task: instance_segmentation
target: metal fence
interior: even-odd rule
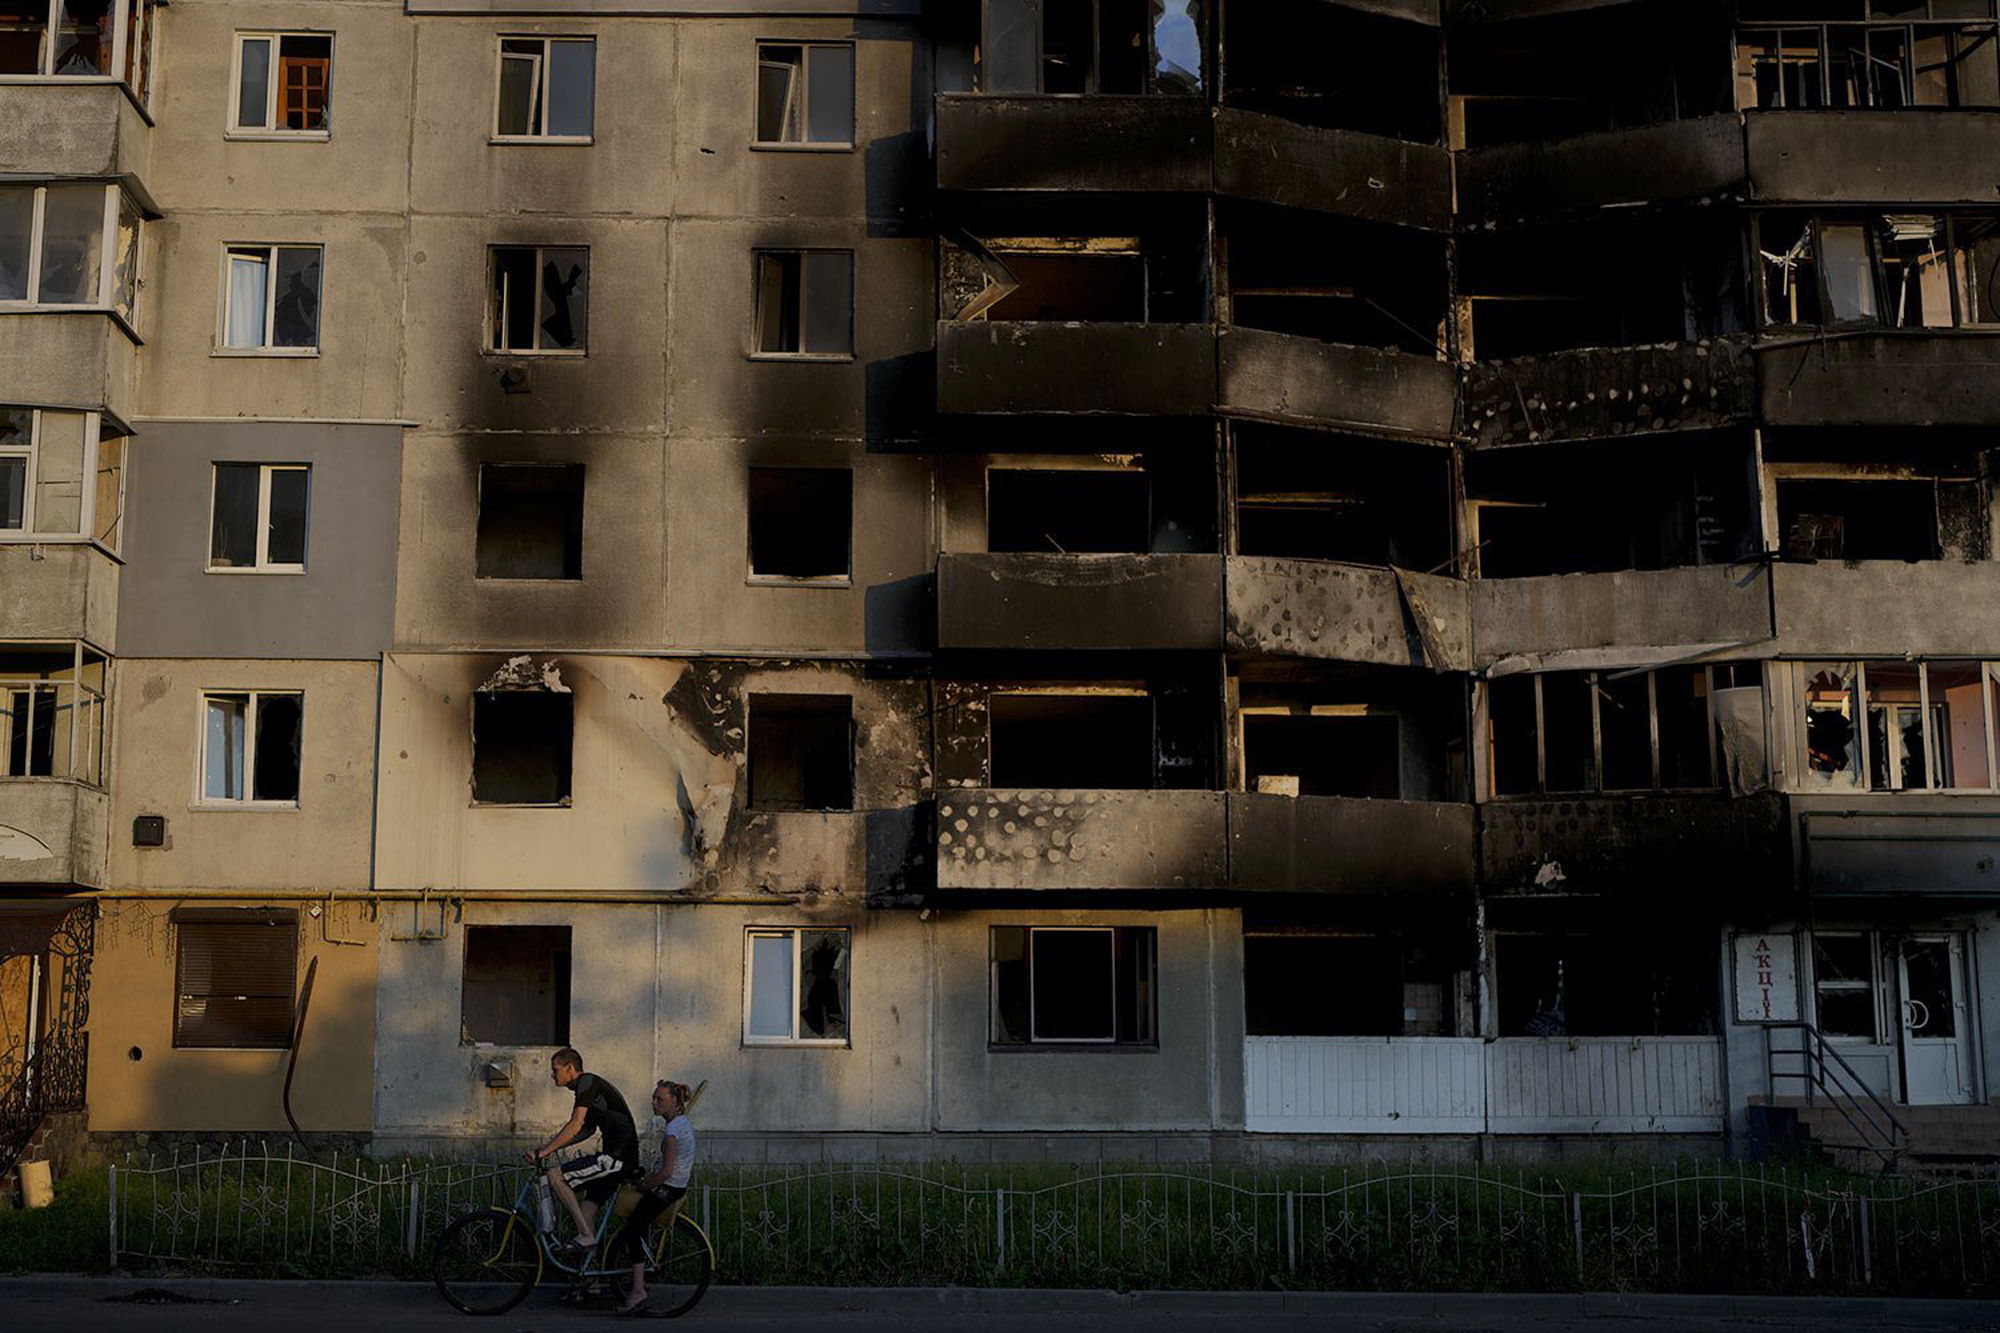
[[[1395,1169],[1112,1171],[944,1166],[714,1167],[699,1175],[688,1206],[714,1241],[723,1282],[1241,1288],[1696,1291],[1944,1294],[2000,1291],[2000,1178],[1917,1181],[1703,1163],[1635,1172]],[[526,1168],[487,1164],[319,1160],[247,1147],[116,1167],[108,1193],[111,1260],[302,1276],[425,1272],[430,1241],[459,1212],[515,1198]]]

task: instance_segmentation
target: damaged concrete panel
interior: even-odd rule
[[[936,99],[937,185],[948,192],[981,190],[1150,193],[1206,193],[1212,185],[1214,145],[1210,108],[1204,99],[1191,97],[1070,96],[1062,97],[942,94]]]
[[[1885,797],[1793,797],[1793,808],[1799,818],[1804,866],[1809,890],[1815,894],[1884,896],[1931,895],[1982,898],[2000,897],[2000,799],[1954,795],[1936,799],[1899,793]]]
[[[1783,895],[1791,882],[1791,850],[1782,797],[1776,794],[1743,797],[1694,794],[1632,797],[1593,797],[1495,801],[1480,805],[1480,879],[1484,891],[1497,895],[1605,894],[1657,907],[1705,895],[1742,902],[1747,895]]]
[[[1221,107],[1214,112],[1214,191],[1219,194],[1348,217],[1441,231],[1451,228],[1451,166],[1449,154],[1440,147],[1347,130],[1309,126],[1278,117]]]
[[[1019,413],[1190,416],[1212,413],[1216,399],[1216,338],[1213,326],[1202,324],[1091,324],[976,321],[962,324],[946,321],[937,325],[938,410],[948,414]]]
[[[0,784],[0,887],[106,887],[106,853],[109,825],[109,798],[104,791],[63,779],[5,781]]]
[[[0,543],[0,587],[8,590],[0,599],[0,640],[53,641],[81,639],[108,651],[116,651],[115,634],[120,566],[96,547],[81,543],[44,544]]]
[[[1608,648],[1658,646],[1667,653],[1692,647],[1765,642],[1771,635],[1769,567],[1756,563],[1473,581],[1470,586],[1476,664],[1482,668],[1508,657]]]
[[[1471,628],[1465,584],[1462,580],[1331,562],[1236,556],[1227,559],[1226,642],[1230,652],[1426,667],[1435,670],[1465,670],[1470,659]],[[1415,607],[1399,585],[1399,576],[1417,593]],[[1439,649],[1435,654],[1426,650],[1427,641]]]
[[[1830,109],[1797,111],[1755,110],[1744,113],[1751,194],[1758,203],[1967,203],[1992,204],[1997,186],[1993,163],[2000,158],[2000,115],[1991,110],[1927,110],[1914,115],[1900,110]]]
[[[1473,884],[1476,845],[1474,807],[1469,804],[1234,793],[1228,793],[1229,886],[1243,892],[1292,892],[1411,896],[1448,896],[1469,893]]]
[[[1228,415],[1364,429],[1372,433],[1448,440],[1453,429],[1458,381],[1457,368],[1446,362],[1396,351],[1321,342],[1313,339],[1233,326],[1219,330],[1219,408]]]
[[[1195,791],[971,790],[940,792],[938,808],[937,883],[940,891],[1007,891],[1219,889],[1228,883],[1225,793]]]
[[[1741,121],[1731,113],[1546,141],[1501,145],[1457,154],[1457,196],[1460,222],[1467,227],[1491,227],[1570,216],[1589,216],[1600,210],[1646,204],[1707,204],[1739,201],[1746,196],[1748,178]]]
[[[1479,362],[1465,366],[1465,422],[1477,448],[1598,439],[1663,432],[1707,430],[1749,422],[1756,406],[1754,365],[1746,338],[1715,338],[1695,342],[1566,351],[1543,356]]]
[[[1947,561],[1862,561],[1774,564],[1778,655],[1827,657],[1990,656],[2000,641],[2000,563]]]
[[[0,401],[55,407],[106,410],[129,422],[136,410],[138,348],[109,314],[90,312],[42,312],[34,313],[0,313]],[[214,302],[211,294],[207,305],[212,314]]]
[[[1757,349],[1759,412],[1767,425],[1831,426],[1838,425],[1922,426],[1986,425],[2000,417],[2000,339],[1987,335],[1900,333],[1881,335],[1845,335]]]
[[[11,177],[144,178],[148,166],[150,143],[149,125],[120,86],[114,83],[64,84],[34,81],[0,85],[0,173]]]
[[[1036,553],[941,553],[938,564],[937,644],[943,649],[1119,649],[1214,650],[1221,645],[1223,617],[1223,562],[1220,556],[1175,554],[1047,555]]]

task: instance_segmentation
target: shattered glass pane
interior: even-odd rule
[[[588,298],[588,251],[580,248],[542,250],[542,296],[539,346],[544,349],[584,349],[587,341]]]
[[[1808,782],[1820,786],[1855,787],[1860,786],[1858,742],[1853,701],[1855,670],[1851,663],[1808,669],[1804,698]]]
[[[95,304],[98,299],[101,247],[106,199],[102,185],[48,186],[44,208],[39,297],[40,304]]]
[[[321,272],[321,250],[317,247],[278,248],[272,319],[272,342],[273,346],[309,348],[317,346],[317,337]]]
[[[803,1038],[834,1040],[845,1039],[848,1034],[847,996],[848,990],[848,933],[843,930],[801,931],[799,935],[799,956],[801,1001],[799,1036]]]
[[[1201,0],[1152,0],[1154,64],[1155,91],[1172,94],[1198,94],[1204,90]]]

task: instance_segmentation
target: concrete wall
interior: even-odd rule
[[[54,641],[80,638],[100,648],[115,650],[120,564],[89,544],[74,541],[42,543],[0,542],[0,587],[7,591],[0,599],[0,640],[31,640]],[[125,541],[130,542],[130,517],[128,513]]]
[[[401,429],[393,426],[149,421],[129,455],[124,565],[121,570],[121,652],[138,657],[376,659],[388,645],[394,594]],[[307,569],[301,574],[208,573],[214,464],[227,461],[309,463]]]
[[[0,171],[12,177],[145,177],[149,158],[150,134],[148,125],[120,83],[110,81],[68,84],[16,83],[0,86]]]
[[[0,888],[16,886],[66,886],[103,887],[105,880],[108,797],[103,790],[65,779],[16,779],[0,781]]]
[[[108,313],[45,311],[0,314],[0,387],[8,401],[42,406],[107,411],[128,422],[137,408],[138,350],[133,340]],[[138,320],[143,328],[148,317],[148,298],[142,297]]]

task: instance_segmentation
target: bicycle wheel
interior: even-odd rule
[[[511,1309],[527,1296],[541,1277],[542,1255],[532,1223],[524,1216],[506,1209],[492,1208],[467,1214],[453,1221],[440,1236],[433,1254],[433,1277],[441,1295],[460,1312],[476,1315],[496,1315]]]
[[[714,1252],[705,1234],[689,1217],[679,1212],[655,1220],[644,1242],[648,1256],[647,1280],[650,1312],[657,1317],[676,1317],[687,1312],[703,1298],[715,1270]],[[620,1269],[611,1275],[612,1285],[622,1303],[630,1291],[629,1269]]]

